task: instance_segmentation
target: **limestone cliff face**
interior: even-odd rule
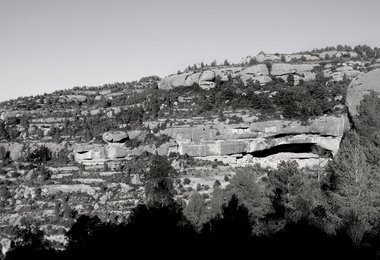
[[[301,165],[308,166],[318,165],[325,162],[337,153],[343,133],[350,127],[346,115],[339,116],[326,116],[311,120],[306,124],[298,121],[280,120],[246,123],[235,125],[218,124],[189,127],[174,127],[161,130],[159,134],[169,135],[173,140],[158,147],[150,145],[132,149],[126,147],[123,143],[91,144],[74,144],[74,152],[75,160],[89,164],[103,162],[107,160],[113,160],[124,159],[131,155],[140,154],[145,151],[162,155],[169,155],[172,151],[207,160],[220,160],[233,165],[240,165],[258,163],[262,163],[267,166],[275,166],[282,160],[297,160]],[[318,155],[318,149],[324,153]]]
[[[261,158],[270,156],[277,154],[275,159],[279,162],[289,157],[289,153],[297,154],[304,152],[301,159],[314,158],[319,158],[310,149],[311,146],[319,147],[329,152],[331,156],[335,155],[338,151],[341,139],[344,133],[348,128],[349,124],[346,116],[343,115],[338,117],[331,116],[327,117],[323,117],[312,120],[306,125],[296,121],[279,120],[259,122],[248,124],[228,125],[201,126],[186,128],[170,128],[163,131],[163,133],[168,135],[175,139],[178,146],[178,152],[181,154],[212,159],[220,159],[224,156],[240,157],[251,158],[259,157]],[[236,164],[243,163],[244,160],[235,160]],[[288,153],[282,157],[280,153]],[[263,152],[261,155],[257,152]]]

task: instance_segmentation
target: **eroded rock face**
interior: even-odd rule
[[[109,144],[109,145],[105,147],[106,152],[107,154],[107,158],[110,159],[117,159],[124,158],[131,153],[129,149],[128,149],[122,144]]]
[[[380,69],[376,69],[364,74],[360,74],[356,79],[352,80],[347,90],[346,100],[346,104],[348,108],[349,112],[351,116],[356,116],[358,113],[358,107],[364,95],[369,93],[372,90],[380,93]]]
[[[94,195],[98,187],[92,187],[88,185],[82,184],[73,184],[67,185],[62,184],[58,185],[47,185],[43,187],[42,188],[42,192],[49,195],[51,194],[55,194],[60,192],[65,193],[78,193],[76,192],[82,193],[86,193],[91,196]]]
[[[108,143],[123,143],[128,139],[128,135],[126,132],[122,131],[111,131],[103,134],[103,140]]]
[[[337,64],[340,65],[333,70],[331,64],[326,65],[323,71],[325,77],[331,77],[333,81],[342,81],[345,77],[349,79],[352,79],[360,74],[360,72],[358,69],[354,69],[354,67],[363,69],[364,68],[364,64],[360,62],[347,62],[349,63]]]
[[[21,159],[23,150],[24,149],[24,145],[20,143],[11,143],[9,146],[10,158],[14,161],[19,161],[17,160]]]
[[[295,73],[301,75],[305,73],[309,73],[316,67],[320,65],[316,64],[297,64],[279,63],[274,63],[272,66],[271,71],[271,75],[274,76],[278,76],[288,74],[293,74]]]
[[[161,89],[169,89],[186,86],[191,86],[197,84],[204,89],[209,89],[214,87],[215,85],[214,81],[217,76],[223,81],[227,81],[229,76],[236,77],[240,77],[243,81],[247,81],[249,79],[256,80],[263,84],[270,82],[271,80],[267,66],[264,64],[260,64],[247,67],[227,67],[211,68],[204,71],[195,73],[191,72],[168,76],[159,82],[158,87]]]
[[[241,164],[245,161],[232,159],[235,157],[243,157],[242,153],[253,157],[252,162],[260,162],[260,160],[273,160],[280,158],[285,159],[292,155],[297,159],[302,152],[302,160],[306,157],[313,160],[309,161],[316,163],[318,158],[317,151],[311,150],[318,147],[324,151],[326,157],[334,156],[338,150],[342,136],[349,126],[347,118],[343,116],[338,117],[330,116],[315,119],[306,124],[297,121],[277,120],[261,122],[257,122],[243,125],[228,125],[181,128],[171,128],[164,130],[165,133],[175,139],[178,144],[178,152],[181,154],[187,154],[191,156],[196,157],[213,160],[218,156],[226,161],[225,155],[231,163]],[[285,157],[279,155],[284,154],[289,154]]]

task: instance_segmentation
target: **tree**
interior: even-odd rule
[[[351,223],[351,226],[346,225],[346,230],[349,234],[355,245],[359,245],[364,234],[373,228],[372,224],[380,215],[380,206],[377,202],[380,198],[380,180],[376,168],[372,168],[367,162],[363,147],[360,144],[359,137],[356,132],[350,132],[342,141],[340,150],[328,167],[328,175],[330,192],[334,204],[338,210],[337,215],[341,218],[343,223]]]
[[[7,152],[3,146],[1,146],[0,149],[0,160],[3,160],[7,158],[7,156],[9,156],[8,152]]]
[[[17,234],[17,238],[16,238],[14,246],[12,246],[10,251],[6,254],[6,259],[52,259],[57,257],[54,249],[52,249],[50,243],[44,239],[44,233],[40,230],[38,226],[29,226],[26,228],[18,229]]]
[[[50,150],[45,146],[39,146],[30,153],[27,157],[27,161],[33,163],[38,164],[42,164],[47,162],[52,159],[52,154]]]
[[[198,192],[194,192],[191,196],[187,205],[183,212],[185,216],[194,226],[196,230],[200,231],[203,225],[207,222],[208,218],[207,212],[207,208],[204,197],[199,193]]]
[[[293,74],[289,74],[287,77],[287,81],[289,86],[294,86],[295,85],[295,81],[294,76]]]
[[[43,166],[38,166],[37,168],[37,172],[39,176],[39,177],[42,181],[46,181],[50,179],[52,174],[52,172],[45,167]]]
[[[240,168],[236,170],[236,173],[230,181],[230,183],[225,189],[230,199],[234,194],[242,204],[248,209],[250,214],[255,221],[261,218],[271,210],[270,202],[262,187],[257,181],[258,177],[264,174],[265,170],[259,166],[252,166],[250,167]]]
[[[173,203],[174,189],[173,181],[173,177],[177,175],[176,171],[167,160],[167,159],[157,155],[154,155],[151,162],[148,172],[145,174],[146,180],[145,192],[148,199],[152,204],[159,203],[157,204],[167,205]]]
[[[175,203],[168,205],[139,205],[133,209],[128,220],[127,233],[131,242],[137,246],[144,246],[148,245],[155,248],[160,249],[166,245],[177,246],[187,244],[194,241],[193,239],[195,234],[194,230],[182,213],[181,207]]]
[[[246,242],[250,239],[252,235],[252,231],[251,220],[248,209],[243,205],[239,201],[237,197],[233,195],[227,204],[223,205],[221,210],[221,214],[219,214],[210,220],[204,227],[202,233],[206,238],[217,244],[222,245],[234,245]]]

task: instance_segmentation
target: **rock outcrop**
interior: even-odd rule
[[[355,79],[351,82],[347,90],[346,103],[347,107],[351,116],[356,116],[358,112],[358,107],[364,95],[369,93],[371,91],[380,92],[380,69],[376,69],[365,74],[363,73],[361,74]]]
[[[364,68],[364,64],[360,62],[349,62],[345,63],[341,63],[336,67],[334,67],[330,64],[325,65],[323,72],[325,77],[332,78],[333,81],[342,81],[345,77],[349,79],[352,79],[360,74],[360,70],[358,70],[358,68],[362,69]]]
[[[161,89],[170,89],[178,87],[191,86],[197,84],[204,89],[209,89],[215,86],[214,82],[217,76],[223,81],[227,81],[229,76],[236,77],[240,77],[243,81],[247,81],[249,79],[256,80],[263,84],[270,82],[271,80],[267,66],[264,64],[253,65],[255,66],[243,67],[226,67],[210,68],[202,72],[192,72],[184,73],[168,76],[160,81],[158,87]]]
[[[347,57],[354,58],[358,57],[358,54],[356,52],[342,51],[326,51],[324,52],[316,54],[322,59],[332,58],[336,58]]]
[[[9,156],[12,161],[17,161],[21,159],[23,155],[23,151],[25,146],[21,143],[11,142],[13,143],[0,143],[0,147],[3,147],[5,151],[5,152],[9,152]]]
[[[85,193],[91,196],[95,195],[96,190],[100,188],[96,187],[92,187],[88,185],[82,184],[76,184],[66,185],[62,184],[60,185],[47,185],[43,187],[42,188],[42,192],[49,195],[52,194],[56,194],[61,192],[64,193]]]
[[[108,143],[124,143],[127,139],[128,141],[128,135],[126,132],[122,131],[111,131],[103,134],[103,140]]]
[[[337,153],[342,136],[349,126],[345,115],[337,117],[333,116],[326,116],[311,120],[307,123],[288,120],[276,120],[233,125],[219,124],[189,127],[173,127],[161,130],[159,134],[170,136],[173,140],[158,147],[151,145],[140,146],[132,149],[127,147],[122,143],[110,143],[106,145],[96,144],[74,144],[74,157],[78,162],[89,163],[101,163],[107,160],[115,160],[124,159],[131,155],[138,155],[144,152],[156,153],[160,155],[168,155],[172,152],[176,152],[199,158],[213,160],[218,158],[224,161],[228,160],[237,164],[243,164],[251,162],[258,162],[262,159],[269,160],[273,165],[278,158],[277,163],[290,157],[300,160],[310,159],[309,164],[321,162],[315,159],[330,158]],[[139,132],[131,134],[134,138],[138,138]],[[321,157],[319,157],[318,152],[322,152]]]
[[[337,117],[332,116],[328,117],[322,117],[311,121],[306,125],[296,121],[279,120],[260,122],[242,125],[227,125],[201,126],[186,128],[169,128],[162,132],[175,139],[178,145],[178,153],[197,157],[208,158],[212,160],[218,157],[231,156],[230,158],[242,156],[241,154],[248,154],[253,157],[269,157],[287,159],[276,154],[288,153],[296,155],[300,153],[309,154],[310,158],[318,157],[312,149],[317,148],[324,150],[327,157],[335,155],[338,151],[341,139],[348,126],[347,118],[344,116]],[[243,162],[240,160],[232,160],[239,164]],[[304,154],[302,159],[306,159]]]

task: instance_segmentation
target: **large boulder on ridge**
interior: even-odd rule
[[[108,143],[124,143],[127,139],[128,141],[128,135],[126,132],[122,131],[109,131],[111,132],[107,132],[103,133],[103,140]]]
[[[361,74],[351,82],[347,90],[346,100],[346,104],[348,108],[349,112],[351,116],[356,116],[358,113],[358,107],[364,95],[369,94],[371,90],[380,93],[380,69],[376,69],[365,74]]]

